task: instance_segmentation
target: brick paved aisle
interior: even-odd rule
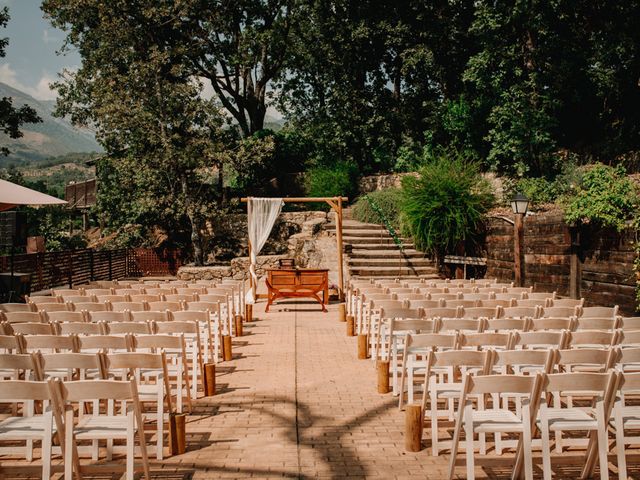
[[[395,397],[377,394],[375,387],[375,371],[371,362],[356,360],[356,340],[345,336],[345,324],[337,321],[336,305],[327,314],[320,313],[315,305],[303,303],[281,303],[268,314],[263,313],[264,303],[255,308],[259,320],[245,326],[246,336],[234,340],[234,360],[218,365],[218,396],[196,400],[194,415],[189,418],[187,428],[189,450],[186,454],[166,459],[162,465],[165,474],[180,479],[193,473],[193,478],[341,478],[345,477],[376,478],[407,478],[416,477],[443,478],[446,470],[446,457],[440,457],[437,462],[424,451],[418,454],[405,454],[403,447],[403,415],[397,410]]]

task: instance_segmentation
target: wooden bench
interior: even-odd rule
[[[266,283],[268,290],[268,301],[264,312],[268,312],[270,307],[274,301],[283,298],[312,298],[318,302],[322,307],[323,312],[327,311],[325,305],[328,300],[328,269],[299,269],[292,268],[288,269],[268,269]],[[321,291],[323,295],[323,299],[318,296]]]

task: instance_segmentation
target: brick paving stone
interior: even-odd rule
[[[356,360],[356,338],[345,336],[345,324],[337,321],[337,307],[333,305],[328,313],[321,313],[314,304],[282,302],[265,315],[262,303],[253,308],[257,321],[245,324],[245,337],[234,339],[233,361],[217,364],[219,394],[209,398],[200,398],[194,402],[194,411],[187,421],[187,454],[167,458],[161,462],[151,459],[153,477],[165,480],[186,479],[301,478],[434,479],[447,478],[449,455],[432,457],[426,441],[422,452],[405,453],[403,435],[404,417],[397,407],[397,399],[390,394],[381,395],[376,392],[376,372],[372,360]],[[509,478],[512,455],[477,460],[476,478]],[[575,478],[579,455],[572,454],[557,460],[574,465],[556,471],[558,478]],[[457,461],[456,478],[465,478],[463,455]],[[9,464],[27,466],[26,461]],[[26,470],[20,477],[30,478]]]

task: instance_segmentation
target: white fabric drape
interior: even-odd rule
[[[252,281],[252,288],[246,293],[246,303],[255,304],[256,294],[256,288],[258,279],[256,271],[257,257],[267,240],[284,204],[282,198],[269,198],[249,197],[247,201],[248,209],[248,234],[251,247],[250,260],[250,274]]]

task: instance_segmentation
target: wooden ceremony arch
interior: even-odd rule
[[[342,228],[343,218],[343,202],[348,201],[348,197],[285,197],[281,199],[285,203],[311,203],[326,202],[336,214],[336,238],[337,244],[339,296],[341,300],[343,299],[344,285],[343,250]],[[250,288],[254,287],[252,278],[249,275]],[[240,202],[247,203],[248,197],[243,197]],[[249,257],[251,257],[251,244],[249,240],[248,249],[249,247]]]

